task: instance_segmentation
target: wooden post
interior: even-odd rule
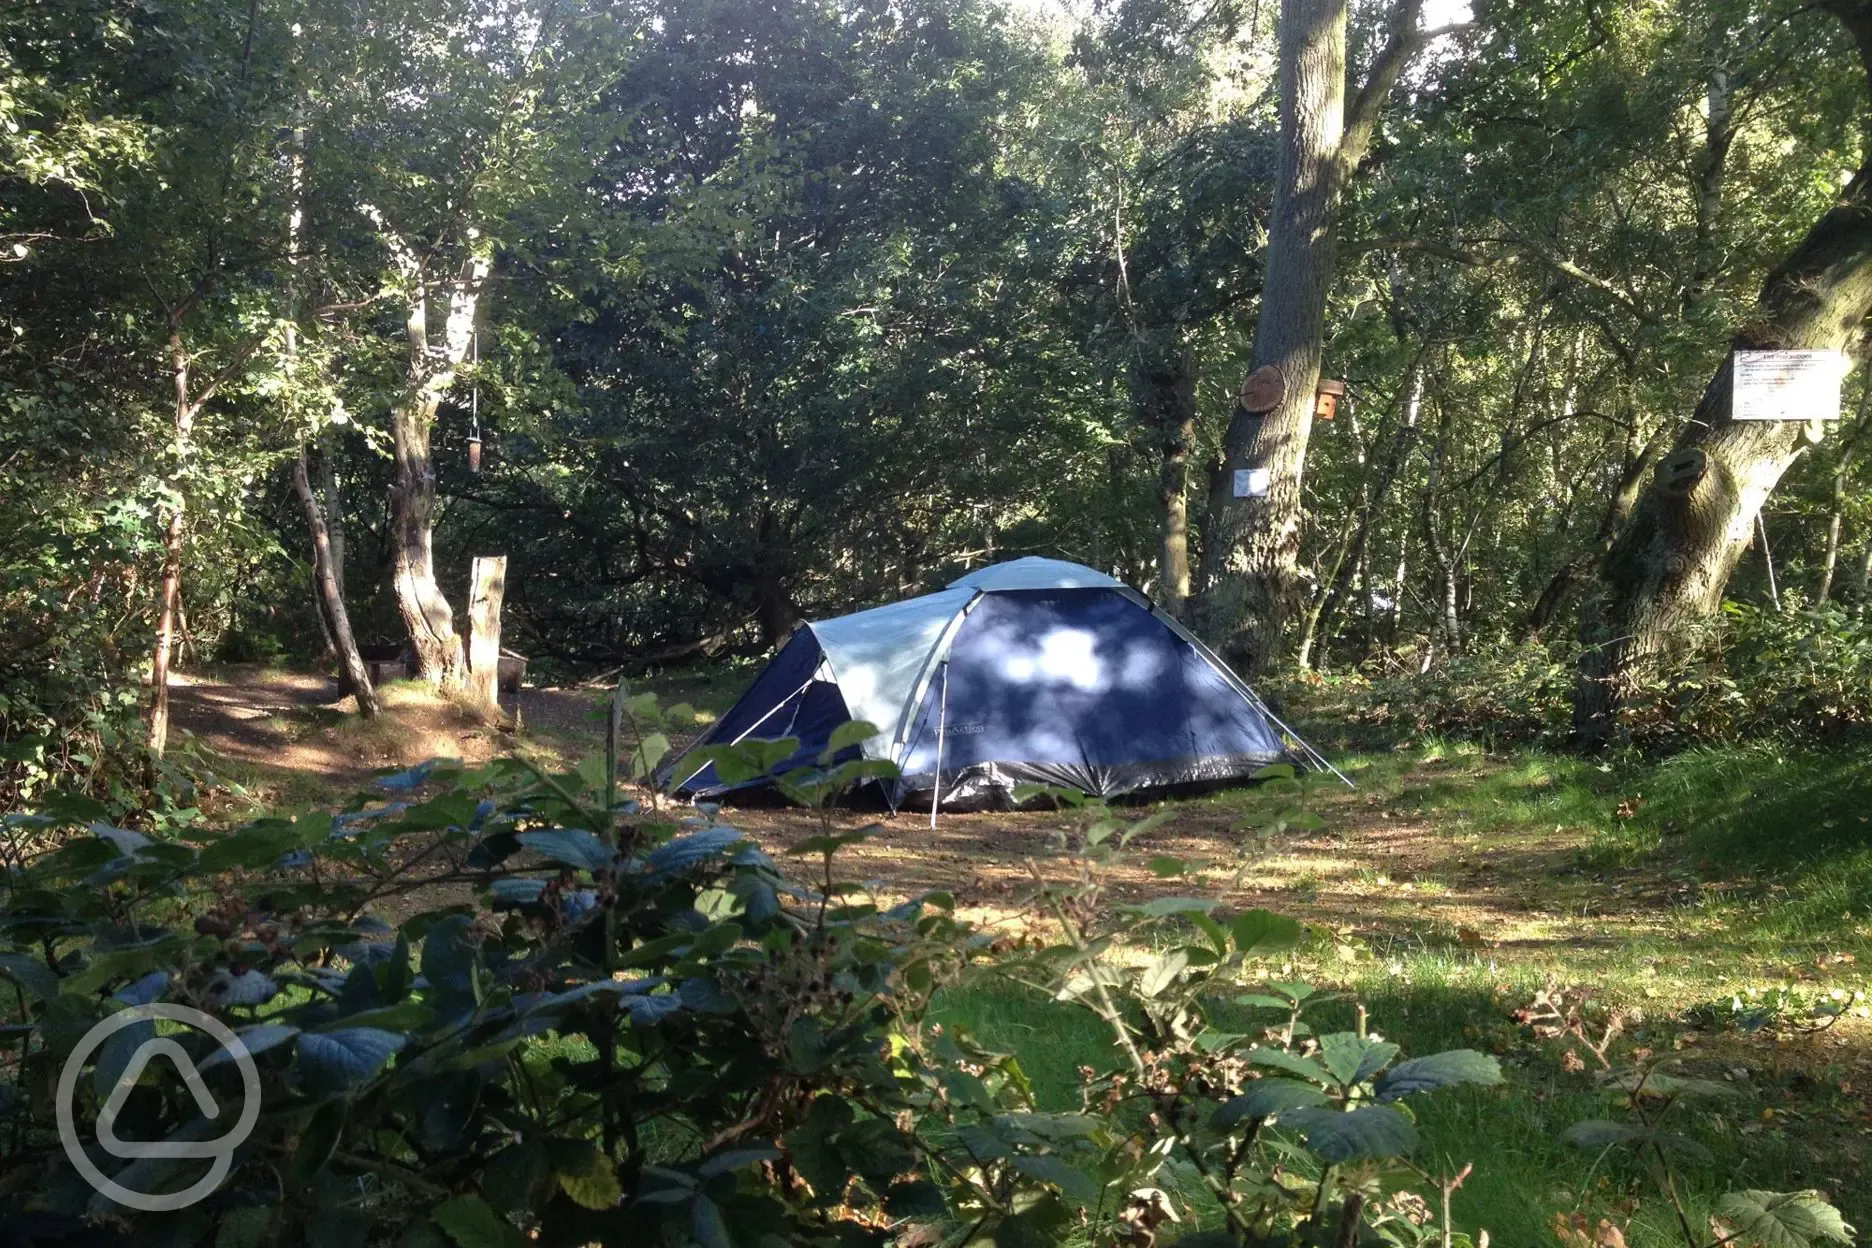
[[[471,701],[499,712],[498,691],[500,648],[500,622],[506,563],[506,556],[484,556],[473,559],[469,608],[468,684]]]

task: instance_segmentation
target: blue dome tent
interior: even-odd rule
[[[1246,778],[1271,762],[1308,760],[1332,768],[1274,716],[1249,687],[1185,628],[1128,585],[1080,564],[1028,556],[965,574],[942,591],[800,627],[732,709],[662,773],[676,795],[712,799],[730,790],[708,763],[690,757],[703,746],[749,739],[798,738],[801,747],[773,775],[816,761],[839,725],[861,719],[880,728],[857,752],[896,763],[900,777],[884,784],[889,804],[965,809],[1006,804],[1017,783],[1058,784],[1103,797],[1172,786]]]

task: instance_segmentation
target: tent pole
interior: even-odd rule
[[[940,697],[939,725],[930,817],[930,829],[936,829],[941,787],[941,774],[944,737],[946,730],[947,676],[948,660],[944,660],[942,670],[942,685]]]
[[[790,701],[808,689],[817,677],[816,670],[814,675],[798,688],[778,702],[746,729],[726,744],[736,745],[757,729]],[[686,783],[708,767],[709,763],[705,762],[679,781],[671,785],[672,790]],[[684,751],[685,755],[713,743],[704,740]]]

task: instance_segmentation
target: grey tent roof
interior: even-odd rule
[[[902,721],[910,713],[910,696],[952,623],[978,591],[972,588],[953,588],[841,617],[808,624],[838,685],[852,719],[877,725],[883,733],[864,744],[867,757],[891,757],[890,747],[907,727]]]
[[[967,587],[985,591],[1074,588],[1128,588],[1123,582],[1083,565],[1039,556],[1028,556],[975,570],[952,582],[949,588]]]

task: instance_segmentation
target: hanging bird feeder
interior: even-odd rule
[[[1345,380],[1321,378],[1317,388],[1315,415],[1318,420],[1330,421],[1335,418],[1341,400],[1348,390]]]

